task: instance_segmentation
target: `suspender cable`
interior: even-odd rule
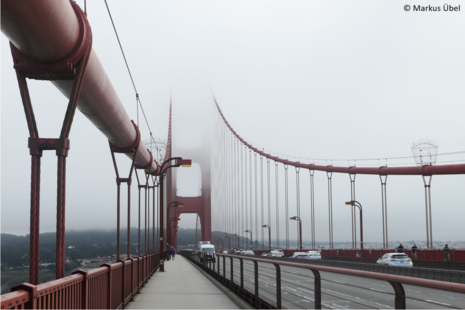
[[[328,204],[329,224],[329,248],[332,249],[333,247],[333,238],[332,219],[332,172],[327,172],[328,184]]]
[[[253,231],[253,224],[252,205],[252,151],[253,150],[249,149],[249,168],[250,174],[249,172],[250,186],[250,196],[249,194],[250,202],[250,207],[249,209],[250,213],[249,222],[250,224],[248,229],[250,229],[250,231]],[[253,243],[252,236],[250,236],[250,242],[252,245],[252,251],[253,249]]]
[[[356,209],[355,205],[352,205],[351,208],[352,228],[352,248],[355,249],[357,248],[356,227],[356,212],[355,214]],[[351,187],[351,201],[355,201],[356,200],[355,193],[355,179],[356,175],[354,174],[349,174],[350,181]]]
[[[285,170],[285,213],[286,233],[286,249],[288,249],[290,248],[289,243],[289,221],[288,202],[288,165],[285,164],[284,166]]]
[[[270,188],[270,159],[268,158],[266,158],[267,164],[267,191],[268,197],[267,201],[268,205],[268,224],[270,227],[269,229],[271,229],[271,200],[270,202],[271,197]],[[271,236],[271,233],[268,235]],[[272,242],[270,241],[269,241],[270,243]],[[271,251],[271,248],[270,249]]]
[[[260,226],[264,225],[264,211],[263,192],[263,157],[264,156],[260,155],[260,178],[261,196],[261,200],[260,198],[261,206],[261,224]],[[261,237],[262,251],[264,248],[264,229],[265,228],[261,227]]]
[[[315,224],[314,205],[314,170],[309,170],[310,176],[310,192],[311,212],[311,225],[312,243],[312,249],[315,249]]]
[[[279,196],[278,177],[278,162],[275,161],[275,184],[276,204],[276,239],[278,249],[280,247],[279,242]]]
[[[257,243],[258,241],[258,204],[257,185],[257,153],[254,152],[254,157],[255,175],[255,234],[254,232]]]
[[[296,167],[295,166],[296,174],[296,195],[297,215],[300,219],[300,176],[299,171],[300,173],[300,168]],[[300,220],[300,224],[296,226],[297,230],[297,234],[298,246],[299,249],[302,249],[302,240],[300,240],[299,225],[303,225],[302,224]]]

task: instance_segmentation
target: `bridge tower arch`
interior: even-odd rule
[[[183,204],[183,208],[171,208],[168,215],[168,220],[174,217],[178,217],[182,214],[190,214],[194,213],[199,215],[201,225],[202,241],[212,241],[211,238],[211,146],[208,137],[203,136],[201,146],[192,148],[174,147],[174,156],[180,156],[184,158],[188,158],[192,160],[192,166],[197,163],[200,168],[201,179],[199,196],[179,196],[177,188],[177,172],[172,173],[169,197],[169,202],[173,201],[177,201],[181,204]],[[176,238],[171,238],[171,242],[176,245]]]

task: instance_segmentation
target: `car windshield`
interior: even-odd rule
[[[406,255],[394,255],[392,256],[391,257],[391,258],[396,259],[405,259],[409,257]]]
[[[204,248],[203,251],[207,252],[214,253],[214,248]]]

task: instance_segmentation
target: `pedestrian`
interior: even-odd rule
[[[413,245],[411,249],[412,253],[412,259],[417,259],[417,247],[415,243],[414,246]]]
[[[173,248],[172,251],[172,257],[174,261],[175,258],[176,250]]]
[[[168,253],[169,255],[168,260],[170,260],[172,255],[172,249],[170,246]]]
[[[404,246],[403,248],[402,243],[400,243],[400,244],[397,248],[397,253],[404,253]]]
[[[445,255],[444,261],[450,261],[450,254],[451,250],[448,246],[448,245],[447,243],[443,249],[443,252]]]

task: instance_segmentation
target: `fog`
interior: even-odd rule
[[[421,139],[432,139],[438,143],[440,154],[465,150],[465,124],[463,120],[465,97],[465,15],[464,8],[459,12],[404,12],[404,1],[133,1],[113,0],[109,5],[154,138],[167,139],[170,101],[173,107],[173,155],[193,159],[193,168],[179,168],[177,172],[177,191],[179,196],[197,196],[202,185],[199,162],[212,154],[206,145],[213,141],[218,119],[214,104],[214,95],[228,121],[241,136],[256,147],[299,158],[326,159],[327,165],[415,165],[413,158],[394,161],[385,158],[412,156],[410,145]],[[107,139],[78,111],[70,133],[71,147],[67,161],[66,229],[114,228],[116,224],[116,193],[115,174]],[[27,146],[28,132],[7,38],[1,35],[1,232],[17,234],[29,234],[30,182],[30,158]],[[421,176],[388,176],[387,187],[390,240],[425,239],[424,188]],[[137,120],[135,94],[107,12],[104,1],[87,1],[87,11],[93,34],[93,46],[131,119]],[[464,230],[460,228],[465,217],[465,175],[455,176],[434,176],[432,182],[433,240],[465,240]],[[28,81],[40,135],[44,137],[58,137],[67,101],[49,82]],[[380,177],[358,175],[356,179],[356,198],[363,204],[365,241],[382,241]],[[40,232],[56,231],[56,155],[45,151],[42,160]],[[348,175],[333,174],[334,241],[350,241],[350,212],[343,202],[350,200],[350,184]],[[327,179],[325,173],[315,172],[316,241],[328,239]],[[301,213],[304,235],[309,235],[309,174],[301,169]],[[295,170],[289,167],[289,216],[296,215]],[[465,163],[464,152],[454,155],[438,156],[438,164]],[[184,228],[196,228],[195,216],[183,215],[179,225]],[[150,138],[150,131],[139,109],[139,123],[143,140]],[[284,168],[279,165],[280,206],[284,206]],[[137,183],[134,179],[131,195],[132,215],[136,215]],[[129,169],[130,161],[122,154],[117,163],[125,172]],[[284,233],[284,208],[279,209],[281,239]],[[290,222],[290,239],[296,236],[296,223]],[[121,201],[126,203],[127,195],[123,188]],[[122,212],[121,222],[126,223],[126,213]],[[136,216],[132,216],[132,225],[137,226]],[[270,181],[274,182],[274,165]],[[444,2],[430,1],[431,5]]]

